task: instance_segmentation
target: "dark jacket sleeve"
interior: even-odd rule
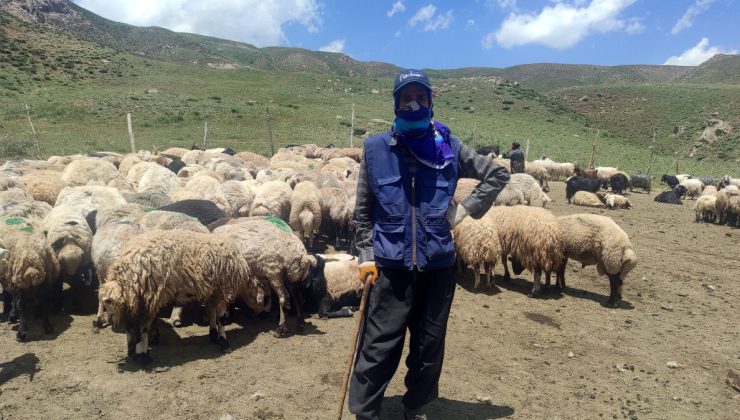
[[[485,214],[491,207],[499,193],[505,186],[508,182],[510,176],[507,170],[503,167],[495,163],[491,158],[477,154],[474,150],[462,144],[461,145],[458,162],[460,177],[473,178],[481,181],[469,196],[463,199],[460,204],[464,207],[473,218],[479,218]]]
[[[353,217],[355,229],[355,241],[358,252],[359,264],[368,261],[374,261],[374,255],[372,239],[372,227],[371,216],[375,198],[368,185],[367,166],[363,150],[358,179],[355,210]]]

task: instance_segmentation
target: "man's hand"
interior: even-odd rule
[[[369,277],[373,285],[376,283],[378,277],[378,273],[376,265],[373,261],[367,261],[362,263],[358,266],[359,270],[359,280],[364,284]]]
[[[451,205],[446,212],[446,216],[451,228],[458,224],[469,214],[462,204],[455,205]]]

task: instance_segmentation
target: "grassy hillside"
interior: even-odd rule
[[[392,119],[390,94],[391,76],[340,76],[309,72],[268,72],[255,68],[228,70],[150,59],[62,34],[0,15],[0,157],[30,156],[34,151],[24,107],[29,103],[44,155],[67,154],[97,150],[127,151],[129,147],[125,113],[132,112],[138,148],[201,145],[204,123],[208,121],[208,146],[227,146],[268,154],[266,111],[270,109],[275,147],[292,143],[349,144],[352,103],[356,104],[355,145],[363,140],[358,134],[387,130]],[[576,104],[562,104],[525,87],[499,83],[489,77],[472,77],[475,73],[463,71],[434,75],[436,117],[450,126],[453,132],[470,145],[499,144],[505,148],[512,140],[530,141],[530,159],[546,154],[557,160],[587,162],[596,129],[601,129],[597,151],[597,164],[619,166],[632,171],[646,168],[647,150],[644,137],[578,108]],[[706,160],[702,161],[682,160],[682,170],[708,174],[738,171],[735,163]],[[301,63],[300,51],[276,48],[273,55],[286,63]],[[666,147],[656,158],[654,168],[662,172],[671,165],[675,158]],[[714,93],[702,99],[706,103],[716,100]],[[730,112],[733,101],[726,108]]]

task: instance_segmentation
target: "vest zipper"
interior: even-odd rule
[[[417,267],[417,241],[416,237],[417,233],[416,222],[415,194],[415,176],[412,176],[412,180],[411,185],[412,189],[411,194],[412,216],[412,260],[413,268]]]

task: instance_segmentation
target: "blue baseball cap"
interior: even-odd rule
[[[406,69],[396,76],[393,89],[394,109],[398,109],[398,100],[401,89],[405,86],[412,83],[416,83],[420,84],[426,88],[430,103],[430,110],[432,107],[432,88],[429,79],[423,71],[415,69]]]

